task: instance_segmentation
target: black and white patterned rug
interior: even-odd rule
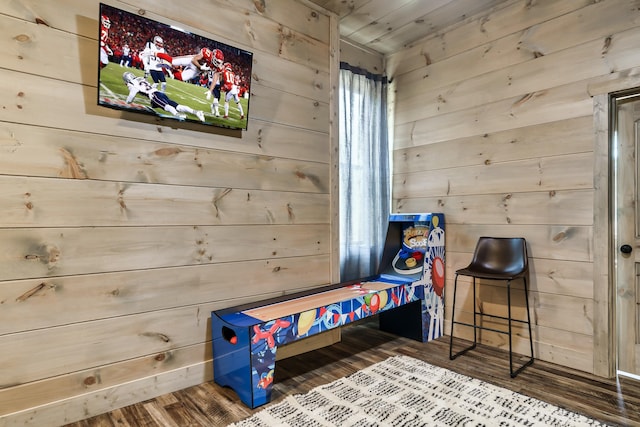
[[[237,427],[271,427],[276,426],[309,427],[340,426],[371,427],[463,426],[467,427],[494,426],[506,427],[535,426],[606,426],[600,422],[524,395],[406,356],[395,356],[346,377],[316,388],[303,395],[288,396],[284,401],[270,406],[241,421],[230,426]]]

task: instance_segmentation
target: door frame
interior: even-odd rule
[[[623,77],[617,73],[606,77],[599,81],[595,81],[588,85],[588,93],[593,97],[594,139],[594,211],[593,236],[594,259],[593,292],[594,311],[593,328],[593,374],[611,379],[616,376],[617,362],[617,353],[616,300],[615,296],[616,282],[615,267],[613,262],[616,250],[614,236],[614,222],[615,208],[613,197],[615,190],[613,176],[614,172],[611,153],[613,141],[611,125],[613,121],[612,95],[624,91],[630,91],[635,88],[640,92],[640,68],[628,71],[629,76]]]
[[[618,150],[614,156],[617,160],[612,161],[612,169],[615,175],[611,190],[613,196],[611,213],[614,224],[612,226],[612,238],[614,242],[612,256],[613,263],[614,303],[615,337],[617,374],[621,374],[620,369],[625,369],[625,375],[638,376],[637,361],[639,356],[636,347],[637,323],[635,319],[638,310],[635,306],[635,291],[637,283],[638,265],[637,253],[630,255],[621,255],[621,245],[638,246],[637,230],[637,206],[633,207],[634,213],[620,214],[620,210],[626,211],[630,208],[629,201],[631,186],[633,186],[634,206],[637,198],[638,184],[638,154],[637,150],[638,138],[638,126],[640,102],[640,87],[630,90],[612,93],[610,97],[611,129],[618,130],[615,140],[612,135],[612,146]],[[619,295],[622,290],[625,295],[632,286],[634,290],[633,299]],[[630,323],[634,325],[628,330],[624,330]],[[633,159],[631,157],[630,146],[633,146]]]

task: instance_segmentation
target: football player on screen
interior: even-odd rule
[[[224,70],[224,55],[218,48],[213,51],[214,55],[214,60],[213,62],[214,68],[211,72],[211,82],[209,88],[205,93],[207,100],[211,100],[212,94],[213,96],[211,110],[215,117],[219,117],[219,100],[221,96],[221,88],[223,79],[222,74]]]
[[[108,44],[109,34],[109,30],[111,26],[111,22],[108,16],[104,15],[101,15],[100,30],[100,68],[104,68],[109,62],[109,56],[113,56],[113,52]]]
[[[191,55],[173,57],[165,53],[158,53],[157,56],[162,59],[168,61],[173,67],[182,68],[174,72],[174,78],[186,82],[188,82],[199,76],[203,73],[212,70],[212,65],[215,69],[217,63],[221,62],[219,57],[222,56],[222,52],[218,49],[213,50],[206,48],[202,48],[198,53]]]
[[[152,41],[147,42],[141,56],[144,66],[145,73],[150,75],[154,83],[160,83],[160,91],[164,92],[166,89],[166,83],[165,70],[167,67],[158,56],[159,53],[165,54],[164,43],[163,38],[156,34]]]
[[[120,67],[124,66],[129,67],[132,61],[131,52],[129,45],[125,43],[122,49],[122,53],[120,61]]]
[[[244,114],[242,105],[240,104],[240,100],[238,96],[239,91],[238,87],[240,83],[240,77],[233,72],[231,64],[227,62],[224,65],[224,70],[222,74],[223,78],[223,88],[226,93],[225,95],[224,114],[223,118],[228,118],[229,106],[229,102],[232,98],[236,103],[240,115],[240,119],[244,119]]]
[[[129,93],[125,103],[131,103],[137,94],[140,93],[148,97],[153,108],[160,108],[172,114],[177,118],[182,120],[186,118],[186,113],[194,115],[201,121],[205,121],[204,112],[192,109],[191,107],[179,104],[168,97],[165,93],[158,90],[143,77],[136,77],[132,72],[125,72],[122,77],[129,90]]]

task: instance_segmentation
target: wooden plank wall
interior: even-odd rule
[[[393,193],[396,211],[444,211],[447,222],[447,295],[452,296],[454,272],[468,263],[478,237],[484,235],[525,237],[529,243],[531,263],[531,305],[534,323],[535,357],[590,372],[607,372],[606,366],[594,366],[594,354],[609,352],[594,337],[607,337],[609,324],[594,316],[594,305],[608,302],[594,298],[594,294],[606,295],[607,280],[594,279],[594,223],[594,216],[606,215],[606,206],[594,206],[594,140],[594,104],[587,87],[610,78],[636,74],[640,65],[640,10],[635,0],[568,0],[564,1],[505,1],[501,6],[387,57],[386,69],[393,82],[395,120]],[[477,302],[487,312],[505,313],[505,291],[496,285],[483,287]],[[459,296],[457,317],[470,319],[471,295],[464,291]],[[507,347],[506,336],[484,332],[481,339],[492,346]],[[451,320],[451,297],[446,298],[446,318]],[[526,342],[518,341],[518,351],[527,352]],[[460,336],[471,337],[470,331],[458,330]],[[521,294],[518,313],[524,314]]]
[[[374,74],[383,74],[384,63],[384,59],[383,55],[352,42],[342,39],[340,42],[340,60],[346,62],[351,65],[364,69]]]
[[[109,3],[254,52],[249,129],[245,132],[170,126],[150,120],[127,120],[123,113],[96,106],[98,0],[0,1],[0,193],[0,425],[59,425],[212,379],[209,311],[331,282],[330,136],[331,54],[332,17],[298,1],[193,0],[187,5],[166,0],[114,0]]]

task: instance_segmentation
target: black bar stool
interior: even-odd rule
[[[483,329],[509,335],[509,352],[510,374],[512,378],[519,374],[524,368],[531,365],[534,359],[527,285],[528,259],[525,238],[508,238],[480,237],[477,243],[471,263],[466,267],[456,271],[454,286],[450,341],[450,356],[451,360],[475,348],[477,343],[477,329]],[[476,305],[476,278],[480,279],[503,280],[507,282],[507,293],[508,317],[487,314],[479,311]],[[458,275],[473,277],[473,297],[474,305],[473,324],[455,321],[455,309]],[[528,326],[531,358],[514,372],[513,363],[512,339],[512,322],[526,323]],[[523,283],[527,316],[527,320],[512,319],[511,310],[511,281],[522,278]],[[472,327],[474,336],[473,344],[453,354],[454,324]],[[507,331],[477,325],[477,316],[487,316],[509,321]]]

